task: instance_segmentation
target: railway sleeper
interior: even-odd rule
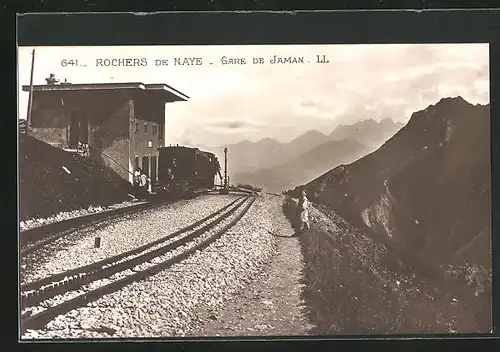
[[[30,306],[40,303],[44,300],[51,298],[60,294],[64,294],[65,292],[74,290],[92,281],[94,272],[88,273],[81,273],[77,276],[65,278],[61,281],[52,283],[41,288],[35,291],[29,292],[25,295],[21,294],[21,306],[23,309]]]

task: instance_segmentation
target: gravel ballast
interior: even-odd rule
[[[203,195],[194,199],[181,201],[166,205],[156,209],[126,216],[117,221],[107,222],[79,230],[72,234],[60,238],[41,249],[29,254],[21,260],[21,269],[25,268],[25,260],[30,262],[30,269],[23,273],[21,283],[32,281],[51,275],[99,261],[138,247],[156,240],[207,216],[240,197],[240,195]],[[100,237],[101,244],[99,248],[94,248],[95,238]]]
[[[24,221],[21,221],[19,227],[21,232],[24,231],[33,229],[41,226],[46,225],[57,222],[81,217],[93,214],[100,213],[112,210],[117,209],[134,206],[136,205],[146,203],[142,201],[134,201],[128,200],[126,201],[108,206],[91,206],[85,209],[82,209],[65,212],[61,212],[52,216],[45,218],[37,218]]]
[[[118,271],[110,276],[92,281],[91,283],[85,284],[80,288],[76,290],[72,290],[45,300],[39,305],[32,306],[22,310],[21,313],[23,315],[28,312],[35,314],[39,313],[47,308],[63,303],[83,294],[124,278],[129,277],[139,271],[143,271],[155,266],[160,263],[165,262],[189,250],[194,251],[196,246],[200,245],[204,242],[209,240],[230,223],[235,220],[240,212],[232,213],[226,211],[230,216],[224,219],[214,227],[207,230],[193,238],[191,238],[188,242],[176,247],[161,255],[154,257],[152,260],[139,262],[125,270]],[[149,253],[150,249],[163,247],[166,244],[171,244],[188,236],[189,232],[180,234],[145,251]],[[238,202],[229,209],[240,209],[242,204],[250,205],[250,200],[247,199],[242,202]],[[123,259],[125,260],[133,257],[128,257]]]
[[[27,331],[22,338],[61,338],[152,337],[195,336],[197,331],[232,298],[235,293],[245,288],[247,284],[259,276],[274,255],[276,248],[276,237],[268,232],[279,233],[283,216],[281,205],[281,198],[267,195],[261,195],[243,218],[223,236],[206,248],[180,263],[145,280],[134,283],[117,292],[105,296],[85,307],[79,308],[58,317],[47,325],[45,329],[37,331]],[[177,215],[182,216],[178,210]]]

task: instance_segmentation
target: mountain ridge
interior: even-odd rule
[[[477,262],[487,266],[489,260],[490,212],[489,194],[490,186],[489,105],[472,105],[459,96],[452,98],[444,98],[422,110],[413,113],[408,123],[378,149],[350,164],[337,167],[323,174],[305,185],[314,200],[331,207],[356,225],[367,226],[426,255],[444,262],[461,261]]]
[[[348,140],[340,141],[328,141],[308,151],[282,163],[271,167],[258,170],[251,172],[236,174],[233,179],[235,183],[251,184],[255,186],[263,188],[267,191],[272,192],[280,192],[286,189],[292,188],[301,183],[306,182],[329,169],[333,165],[352,161],[361,156],[368,151],[367,147],[356,141]]]
[[[282,142],[270,137],[264,137],[254,142],[246,139],[225,146],[228,147],[232,147],[237,146],[241,144],[252,145],[258,144],[264,141],[269,140],[273,141],[277,143],[286,145],[310,135],[314,134],[316,136],[323,136],[328,137],[334,133],[336,129],[350,127],[348,128],[356,127],[363,124],[363,123],[367,124],[369,123],[374,126],[377,125],[386,125],[388,124],[400,127],[400,128],[404,126],[404,123],[395,121],[391,118],[384,118],[379,121],[374,120],[373,118],[369,118],[355,122],[351,124],[340,124],[336,126],[332,132],[328,133],[324,133],[316,129],[308,130],[305,132],[287,142]],[[223,146],[211,146],[208,148],[223,148]]]
[[[195,146],[201,149],[213,152],[220,158],[224,157],[224,148],[228,147],[228,172],[232,178],[239,178],[239,175],[243,173],[256,172],[263,169],[272,168],[276,166],[290,161],[299,155],[304,154],[321,145],[331,140],[344,140],[342,139],[356,140],[356,138],[351,138],[350,125],[344,125],[344,138],[331,139],[329,134],[326,134],[317,130],[309,130],[293,139],[289,142],[280,142],[275,139],[267,137],[255,142],[244,140],[237,143],[218,147],[211,147],[200,145]],[[378,143],[369,142],[371,150],[373,148],[398,130],[402,124],[388,119],[384,119],[385,123],[379,122],[375,122],[377,129],[370,132],[366,132],[366,127],[362,132],[351,132],[360,135],[367,133]],[[355,131],[356,127],[351,128]]]

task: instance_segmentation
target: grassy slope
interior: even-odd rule
[[[312,229],[303,234],[300,239],[305,262],[304,278],[305,282],[304,296],[311,321],[318,326],[315,333],[320,334],[380,334],[469,332],[486,332],[490,327],[490,287],[482,281],[468,280],[467,276],[452,269],[452,273],[459,277],[449,276],[448,281],[454,284],[446,287],[436,284],[419,271],[418,267],[411,267],[405,263],[404,255],[398,258],[394,251],[349,224],[329,209],[324,206],[319,212],[316,208],[311,211],[312,221]],[[292,220],[294,208],[294,202],[288,197],[283,207],[285,214]]]

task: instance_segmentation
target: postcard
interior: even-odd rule
[[[19,193],[19,325],[21,341],[224,337],[379,336],[481,333],[492,332],[491,283],[490,47],[488,43],[444,43],[235,45],[18,46]]]

